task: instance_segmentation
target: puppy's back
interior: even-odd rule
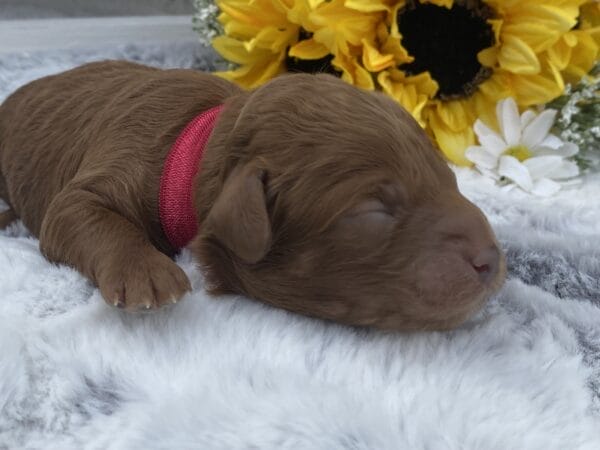
[[[20,88],[7,98],[0,108],[0,169],[3,175],[7,199],[13,208],[36,235],[39,230],[43,214],[51,200],[74,175],[97,135],[99,120],[117,91],[129,89],[137,78],[138,82],[157,70],[136,64],[115,61],[93,63],[62,73],[38,79]]]
[[[132,180],[133,171],[143,180],[159,177],[163,159],[171,142],[186,122],[204,109],[238,91],[232,84],[210,75],[190,70],[163,70],[122,61],[106,61],[89,64],[55,75],[36,80],[18,89],[0,107],[0,166],[9,203],[33,234],[38,235],[46,211],[53,198],[71,179],[92,173],[112,173],[116,179]],[[133,192],[139,197],[143,192]]]

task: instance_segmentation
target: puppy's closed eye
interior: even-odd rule
[[[359,219],[376,225],[383,222],[386,222],[394,218],[392,209],[385,205],[382,200],[374,199],[370,199],[364,201],[346,213],[342,220],[346,220]]]
[[[394,210],[378,199],[369,199],[364,201],[344,214],[337,223],[336,231],[341,238],[360,241],[369,240],[379,241],[387,238],[394,229],[398,221]]]
[[[392,235],[394,231],[403,220],[408,202],[407,196],[402,186],[392,182],[381,184],[371,196],[363,200],[343,214],[337,222],[336,233],[341,239],[354,241],[358,244],[372,243],[379,244],[388,240]]]

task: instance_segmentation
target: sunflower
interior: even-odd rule
[[[478,118],[493,128],[498,128],[495,107],[499,100],[512,96],[520,108],[545,104],[563,93],[566,83],[575,82],[589,72],[598,56],[600,32],[598,3],[587,0],[217,0],[225,33],[212,41],[216,50],[239,67],[221,74],[250,89],[285,71],[330,72],[361,88],[382,90],[403,105],[432,136],[449,160],[462,165],[471,164],[464,156],[466,148],[475,144],[473,124]]]
[[[235,69],[220,73],[223,77],[235,81],[243,87],[254,88],[284,71],[317,72],[329,72],[340,76],[349,83],[368,89],[376,88],[371,75],[358,61],[362,51],[362,41],[374,31],[377,22],[383,20],[383,14],[365,13],[344,7],[344,0],[216,0],[221,13],[219,19],[225,34],[213,39],[213,46],[224,58],[239,66]]]
[[[292,2],[264,0],[255,0],[245,1],[218,1],[217,5],[221,11],[219,18],[225,34],[217,37],[213,41],[213,45],[224,58],[240,67],[236,70],[222,73],[224,77],[237,81],[240,85],[250,88],[255,87],[280,74],[285,70],[284,61],[287,47],[298,41],[300,26],[289,21],[287,17],[288,7]]]

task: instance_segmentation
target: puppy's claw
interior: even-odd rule
[[[175,304],[179,301],[178,300],[176,297],[172,297],[171,300],[172,303]]]
[[[150,303],[146,303],[145,306],[146,309],[150,309],[151,308],[151,304]]]

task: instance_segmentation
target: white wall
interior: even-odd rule
[[[85,17],[121,15],[181,15],[193,13],[193,0],[0,0],[0,18],[7,19],[14,19],[60,17]]]

